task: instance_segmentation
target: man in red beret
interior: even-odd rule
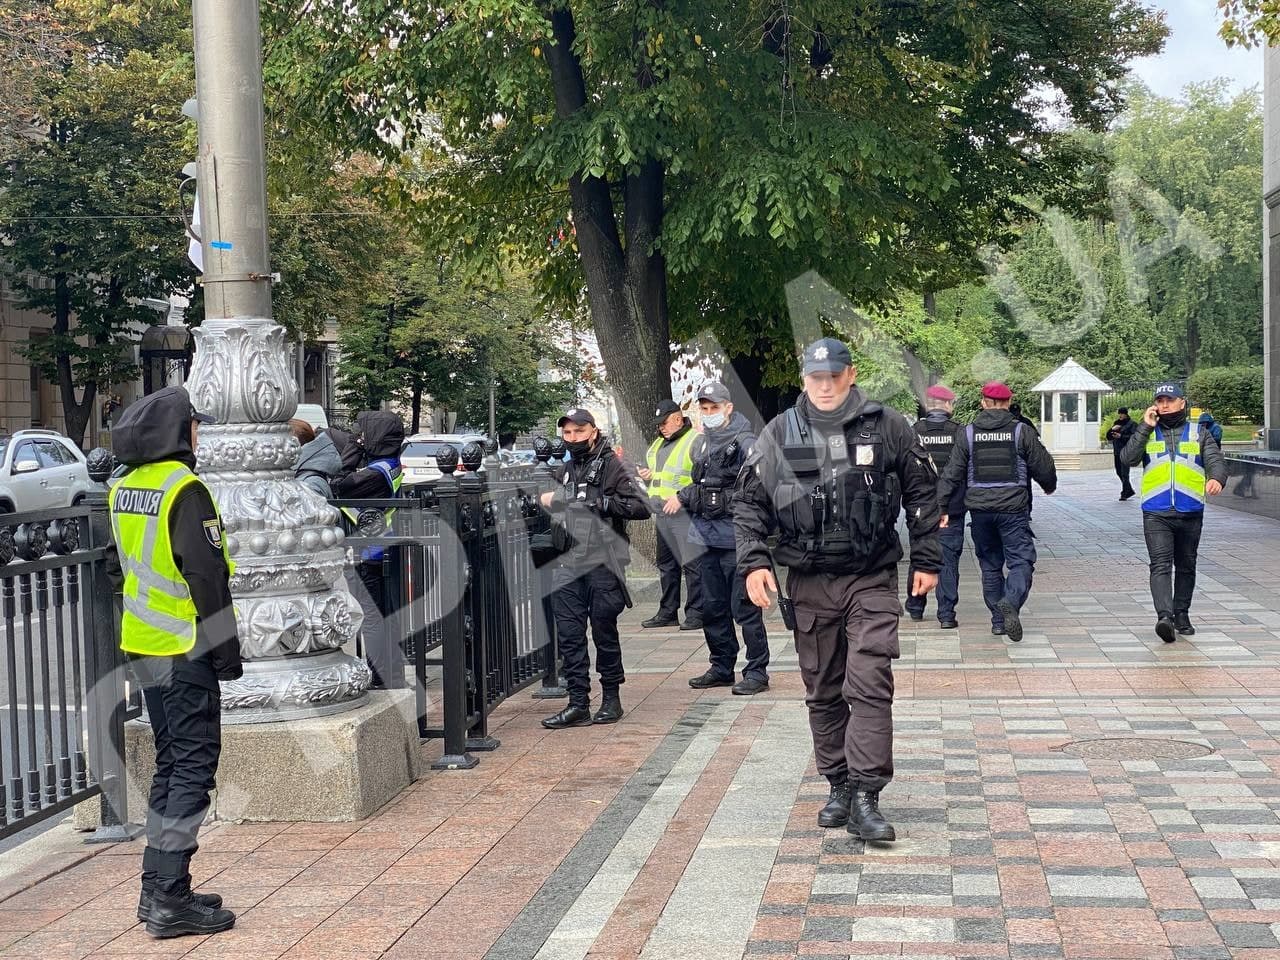
[[[948,524],[938,532],[943,558],[937,590],[937,615],[941,629],[957,629],[956,613],[960,561],[964,542],[964,489],[957,488],[949,502],[941,504],[942,513],[948,517]],[[956,435],[961,428],[951,417],[956,395],[942,384],[936,384],[926,389],[924,404],[926,414],[913,425],[921,443],[930,456],[940,474],[950,459]],[[909,591],[904,605],[911,618],[916,621],[923,620],[928,595],[914,595]],[[914,569],[908,573],[907,584],[914,582]]]
[[[982,387],[982,409],[972,424],[956,436],[953,452],[939,479],[939,500],[947,505],[957,490],[964,490],[964,505],[970,513],[973,540],[982,575],[984,599],[992,615],[992,635],[1006,635],[1018,643],[1024,635],[1019,613],[1031,589],[1036,553],[1030,526],[1029,479],[1034,479],[1048,495],[1054,492],[1057,482],[1055,462],[1034,431],[1015,420],[1009,409],[1013,393],[1004,383],[992,382]],[[949,527],[949,517],[943,517],[943,523]]]

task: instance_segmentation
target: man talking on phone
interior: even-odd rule
[[[830,798],[817,818],[821,827],[839,827],[866,841],[893,841],[896,833],[879,809],[879,795],[893,778],[893,659],[899,657],[897,564],[903,553],[895,525],[904,506],[911,543],[912,593],[918,596],[935,589],[941,564],[937,474],[913,427],[901,414],[866,398],[856,387],[857,372],[848,347],[837,339],[820,339],[804,350],[802,371],[805,390],[794,407],[775,418],[764,429],[738,476],[733,505],[738,564],[753,604],[768,609],[780,593],[766,539],[777,528],[776,561],[789,568],[786,596],[779,598],[788,627],[793,631],[803,680],[818,769],[831,783]]]
[[[1191,423],[1187,414],[1187,402],[1181,385],[1170,382],[1157,386],[1153,403],[1146,411],[1120,456],[1130,467],[1150,458],[1143,472],[1141,490],[1144,534],[1149,552],[1150,586],[1157,618],[1155,633],[1166,643],[1175,642],[1177,634],[1195,634],[1189,613],[1195,585],[1197,554],[1202,531],[1205,497],[1220,494],[1229,474],[1220,447],[1211,432]]]

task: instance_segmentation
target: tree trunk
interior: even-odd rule
[[[70,354],[64,350],[59,352],[55,360],[60,398],[63,406],[65,435],[83,449],[85,432],[98,388],[96,380],[88,380],[84,385],[81,399],[77,400],[75,390],[74,371]],[[55,309],[53,334],[58,337],[68,337],[70,328],[70,295],[65,272],[55,275]]]
[[[569,189],[581,260],[586,278],[588,303],[610,386],[618,403],[624,447],[634,451],[642,447],[649,433],[653,410],[659,399],[670,395],[670,344],[664,257],[654,248],[662,227],[664,170],[659,160],[649,160],[624,183],[625,250],[607,180],[587,174],[570,177]],[[549,12],[555,40],[547,53],[558,118],[567,119],[588,105],[582,66],[573,50],[576,35],[572,12],[565,7]]]
[[[420,429],[421,404],[423,388],[421,380],[415,380],[412,391],[411,408],[412,428],[411,433],[418,433]]]

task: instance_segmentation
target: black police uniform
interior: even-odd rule
[[[735,693],[755,693],[768,684],[769,646],[762,613],[746,596],[744,579],[737,569],[731,501],[736,479],[755,442],[748,419],[736,411],[724,426],[707,432],[694,443],[692,482],[677,494],[693,517],[689,536],[702,552],[703,628],[709,652],[710,668],[706,673],[689,681],[696,688],[734,684],[739,645],[734,624],[740,625],[747,654],[742,680],[755,682],[734,686]]]
[[[937,618],[944,627],[957,625],[956,615],[960,562],[963,550],[965,513],[963,491],[957,491],[947,503],[942,505],[948,516],[948,526],[939,530],[939,540],[942,550],[942,563],[937,590]],[[950,418],[944,410],[932,410],[913,425],[921,443],[932,459],[936,470],[941,471],[949,460],[960,425]],[[908,575],[907,598],[904,605],[914,619],[922,619],[926,608],[927,596],[913,596],[910,592],[915,570],[911,568]]]
[[[824,827],[846,824],[865,839],[893,839],[893,831],[878,812],[878,795],[893,777],[892,736],[893,660],[899,656],[896,564],[903,554],[895,527],[898,514],[905,505],[914,569],[936,573],[941,559],[937,534],[939,515],[935,469],[910,424],[901,414],[866,400],[855,387],[842,407],[828,414],[815,409],[806,396],[766,426],[737,481],[734,510],[739,568],[744,575],[772,565],[767,539],[776,526],[780,534],[774,556],[790,570],[786,585],[794,611],[791,622],[804,683],[818,769],[832,783],[832,796],[819,821]]]
[[[603,696],[596,722],[613,722],[621,716],[619,688],[625,680],[617,620],[630,601],[625,584],[625,566],[630,562],[626,522],[649,517],[645,496],[637,479],[601,434],[592,448],[568,464],[563,484],[552,497],[553,536],[563,553],[552,579],[552,603],[569,702],[567,710],[543,722],[549,727],[572,726],[593,721],[589,714],[584,720],[578,713],[589,708],[590,689],[587,629],[590,624]]]
[[[992,618],[992,632],[998,636],[1007,632],[1011,640],[1020,641],[1023,632],[1019,613],[1031,589],[1036,553],[1030,522],[1030,484],[1033,479],[1050,495],[1057,488],[1055,461],[1041,443],[1036,432],[1015,419],[1008,409],[994,408],[981,411],[972,424],[957,435],[952,455],[939,480],[939,496],[948,503],[959,488],[964,491],[964,504],[970,514],[973,543],[982,574],[983,596]]]
[[[189,865],[198,847],[197,834],[209,808],[221,747],[219,680],[237,680],[243,672],[227,568],[220,540],[209,532],[220,528],[217,514],[206,486],[192,483],[177,495],[170,513],[169,531],[174,559],[188,585],[198,616],[195,647],[186,655],[169,657],[131,656],[129,664],[140,682],[155,743],[156,765],[148,802],[139,917],[154,935],[171,936],[183,933],[211,933],[231,927],[235,915],[218,909],[222,899],[215,894],[192,894]],[[139,400],[124,411],[111,432],[116,457],[129,468],[171,459],[195,469],[195,455],[190,443],[192,405],[186,389],[171,386]],[[123,584],[123,573],[113,547],[106,569],[118,593]]]

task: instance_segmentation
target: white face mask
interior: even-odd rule
[[[727,420],[727,415],[722,412],[718,413],[704,415],[701,419],[702,424],[705,429],[714,430],[723,426]]]

